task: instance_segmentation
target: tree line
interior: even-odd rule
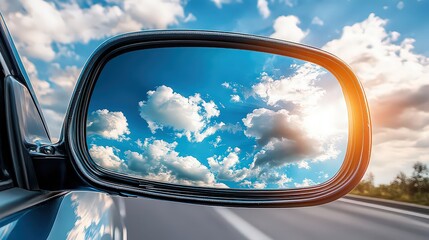
[[[413,166],[413,171],[411,176],[408,176],[401,171],[397,175],[389,184],[381,184],[378,186],[374,186],[374,175],[370,172],[351,192],[351,194],[394,200],[425,205],[429,205],[429,173],[428,166],[420,162],[416,162]]]

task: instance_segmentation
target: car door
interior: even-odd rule
[[[122,219],[119,200],[101,193],[79,192],[71,193],[64,191],[49,192],[40,190],[36,175],[43,173],[33,164],[33,160],[39,151],[49,151],[42,146],[51,144],[49,134],[40,108],[28,77],[4,21],[1,16],[0,23],[0,61],[1,65],[0,80],[0,180],[0,239],[79,239],[94,238],[121,239],[126,238],[126,232],[123,228]],[[30,153],[21,150],[24,145],[30,149]]]

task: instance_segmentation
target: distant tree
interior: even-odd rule
[[[392,199],[406,199],[408,195],[409,191],[409,182],[410,182],[405,173],[401,171],[395,178],[391,183],[390,186],[389,192],[391,196]]]
[[[413,174],[409,177],[403,172],[399,172],[390,184],[381,184],[378,186],[374,186],[374,175],[370,173],[361,181],[351,193],[354,194],[383,198],[401,201],[411,202],[425,205],[429,205],[429,170],[427,165],[417,161],[413,166]]]
[[[414,171],[413,171],[410,184],[410,190],[412,194],[421,194],[428,186],[428,170],[427,165],[424,164],[420,162],[416,162],[413,166]]]

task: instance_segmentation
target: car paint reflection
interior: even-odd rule
[[[125,215],[125,208],[121,198],[116,198],[103,193],[91,192],[73,192],[64,196],[50,200],[40,205],[20,212],[0,222],[0,239],[29,239],[33,237],[43,239],[126,239],[126,229],[123,223],[123,218]]]

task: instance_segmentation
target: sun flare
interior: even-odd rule
[[[308,131],[309,135],[315,138],[325,139],[333,136],[337,134],[347,132],[348,121],[346,104],[342,101],[340,101],[334,104],[318,106],[309,110],[307,114],[303,118],[303,122],[304,128]]]

